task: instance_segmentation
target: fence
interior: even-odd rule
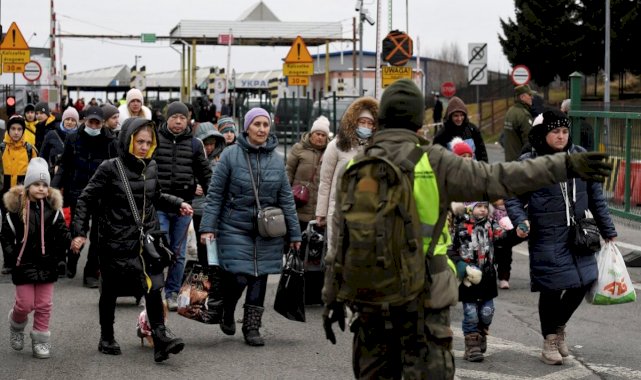
[[[590,150],[597,150],[608,153],[614,166],[614,170],[603,186],[604,194],[608,202],[611,214],[631,220],[641,222],[641,113],[634,109],[617,106],[610,107],[608,111],[603,111],[604,107],[602,103],[581,103],[581,83],[583,79],[582,75],[575,73],[570,76],[571,102],[571,110],[568,114],[572,120],[572,139]]]

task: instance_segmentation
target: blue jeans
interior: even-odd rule
[[[480,333],[482,329],[486,329],[492,322],[495,309],[493,299],[471,303],[463,302],[463,307],[464,315],[462,325],[463,334],[466,335],[473,333]]]
[[[169,267],[165,284],[165,295],[168,296],[172,293],[178,293],[182,284],[182,280],[184,271],[186,250],[187,236],[188,229],[191,221],[191,216],[183,216],[173,213],[166,213],[161,211],[157,211],[158,216],[162,230],[168,233],[170,248],[175,255]]]

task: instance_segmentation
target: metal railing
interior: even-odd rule
[[[568,115],[572,121],[572,139],[589,150],[597,150],[608,153],[615,169],[606,181],[603,188],[605,197],[608,202],[611,213],[626,219],[641,222],[641,113],[634,110],[626,110],[621,107],[598,107],[602,110],[596,110],[593,105],[581,102],[581,88],[583,77],[580,73],[572,73],[570,77],[571,109]],[[604,112],[603,108],[610,109]]]

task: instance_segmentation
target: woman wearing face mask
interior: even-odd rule
[[[345,112],[341,120],[337,137],[328,144],[322,159],[316,211],[316,222],[321,226],[327,225],[326,236],[326,241],[332,241],[332,232],[331,223],[326,223],[333,217],[335,204],[335,190],[338,172],[359,152],[371,141],[371,137],[377,128],[378,112],[379,106],[377,100],[371,97],[363,97],[354,101]],[[332,252],[327,252],[328,257]]]

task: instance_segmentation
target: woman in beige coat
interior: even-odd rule
[[[333,217],[335,205],[335,186],[338,172],[359,152],[371,141],[371,137],[376,130],[378,117],[378,101],[371,97],[363,97],[356,100],[348,107],[341,120],[337,137],[329,143],[323,156],[320,172],[320,180],[316,210],[316,219],[319,225],[327,225],[326,240],[331,243],[333,237],[331,223],[326,223]],[[328,250],[331,250],[332,244],[328,244]]]
[[[319,177],[321,158],[328,144],[329,130],[330,121],[325,117],[321,116],[314,121],[309,133],[304,134],[299,142],[294,145],[291,152],[288,156],[286,165],[287,175],[291,186],[302,185],[308,188],[309,196],[309,201],[305,204],[296,204],[301,231],[305,230],[309,222],[314,219],[315,215],[318,189],[320,180]]]

